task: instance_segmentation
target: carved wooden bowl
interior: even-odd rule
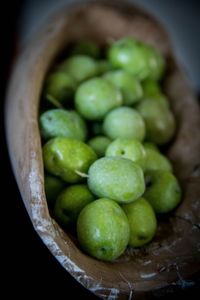
[[[38,234],[45,244],[60,263],[75,279],[95,294],[105,299],[145,299],[151,296],[157,296],[195,284],[198,280],[200,272],[200,117],[199,108],[193,92],[186,81],[182,72],[176,61],[168,36],[162,27],[152,16],[132,5],[125,2],[97,1],[76,6],[71,8],[67,7],[51,17],[20,54],[13,69],[7,96],[6,117],[6,130],[10,156],[18,185],[25,205],[33,225]],[[168,96],[178,124],[176,137],[167,152],[174,166],[175,172],[182,186],[184,192],[182,204],[170,215],[159,221],[159,227],[156,237],[152,243],[140,250],[127,250],[125,254],[113,263],[99,261],[88,256],[79,249],[76,239],[62,230],[49,213],[44,191],[44,178],[40,136],[38,126],[38,109],[43,82],[47,72],[54,62],[71,41],[82,39],[92,39],[103,45],[111,39],[117,39],[123,36],[133,36],[150,44],[159,49],[166,58],[168,63],[168,69],[165,81],[165,91]]]

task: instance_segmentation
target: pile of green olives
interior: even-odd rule
[[[92,41],[79,41],[70,47],[65,59],[56,64],[49,73],[45,81],[41,101],[39,123],[43,147],[43,158],[45,173],[45,188],[46,196],[52,215],[63,228],[67,230],[74,229],[81,248],[85,253],[103,261],[113,261],[125,252],[128,247],[141,247],[148,244],[154,238],[157,228],[157,216],[174,210],[181,200],[181,189],[178,181],[173,172],[173,167],[171,163],[161,150],[166,145],[175,137],[176,123],[167,96],[163,93],[162,84],[166,69],[166,61],[159,51],[153,47],[132,37],[125,37],[113,42],[103,49]]]

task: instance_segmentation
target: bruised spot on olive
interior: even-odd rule
[[[140,235],[142,234],[138,235],[138,239],[141,240],[146,240],[147,237],[144,235]]]
[[[48,116],[47,119],[48,121],[52,121],[52,117],[50,116]]]
[[[105,253],[108,249],[105,247],[101,247],[100,250]]]

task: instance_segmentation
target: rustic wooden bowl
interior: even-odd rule
[[[158,296],[182,288],[194,285],[198,280],[200,271],[200,132],[200,117],[199,108],[193,92],[186,81],[176,61],[168,36],[162,27],[154,18],[138,8],[123,1],[119,2],[109,1],[99,1],[64,9],[53,16],[49,20],[20,54],[12,72],[7,96],[6,115],[6,130],[10,156],[18,185],[25,205],[35,230],[52,253],[66,270],[79,282],[95,294],[105,299],[146,299],[151,296]],[[101,44],[105,44],[109,39],[116,39],[123,36],[134,36],[158,48],[166,58],[168,62],[168,70],[165,82],[165,88],[170,100],[178,125],[176,137],[168,150],[168,154],[174,165],[175,172],[181,182],[184,193],[183,201],[176,211],[160,221],[157,235],[152,243],[140,250],[129,250],[115,262],[107,263],[96,260],[88,256],[79,249],[75,238],[64,232],[49,214],[44,191],[43,163],[41,149],[41,143],[38,125],[38,109],[43,82],[46,74],[58,56],[71,41],[89,38],[94,40]]]

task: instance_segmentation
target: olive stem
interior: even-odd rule
[[[81,172],[77,170],[75,170],[75,173],[84,178],[88,178],[89,177],[88,174]]]
[[[62,104],[55,98],[52,96],[48,94],[47,93],[46,97],[48,101],[52,103],[52,104],[58,108],[63,108]]]

